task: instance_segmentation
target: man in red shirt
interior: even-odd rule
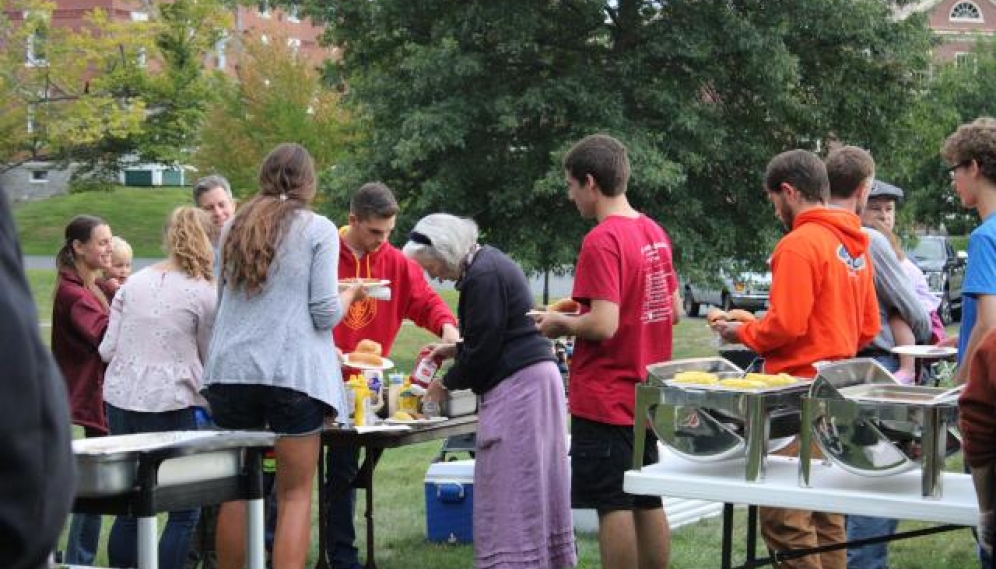
[[[768,311],[763,319],[744,324],[719,322],[714,325],[725,341],[744,344],[765,358],[765,373],[786,373],[799,377],[812,378],[815,374],[813,362],[853,358],[859,347],[868,344],[879,330],[879,315],[868,248],[869,238],[862,230],[860,220],[853,211],[826,207],[830,197],[829,179],[823,162],[813,152],[793,150],[778,155],[769,162],[765,175],[765,189],[778,217],[790,232],[778,242],[771,258],[772,281]],[[760,508],[762,533],[769,547],[776,551],[828,545],[846,542],[843,515],[778,508]],[[780,563],[779,567],[822,569],[845,569],[846,553],[842,549]]]
[[[381,343],[383,356],[388,357],[400,327],[406,318],[439,337],[446,343],[454,343],[460,338],[456,320],[448,306],[426,280],[421,267],[388,242],[394,228],[399,207],[391,190],[385,184],[374,182],[363,185],[352,195],[348,225],[340,229],[340,253],[338,265],[338,277],[340,281],[352,278],[376,278],[390,281],[390,299],[380,300],[369,297],[351,304],[344,318],[333,330],[334,344],[344,353],[351,353],[361,340],[368,339]],[[331,503],[329,511],[327,543],[319,546],[326,547],[333,569],[352,569],[359,567],[353,521],[355,490],[350,490]],[[328,473],[329,495],[333,495],[355,479],[358,468],[358,448],[337,448],[328,453]],[[344,369],[343,378],[356,371]]]
[[[623,492],[623,475],[633,464],[635,386],[646,379],[646,365],[668,360],[672,357],[672,328],[679,318],[676,308],[681,305],[670,240],[661,226],[631,207],[625,194],[630,172],[626,147],[608,135],[591,135],[578,142],[563,159],[570,198],[584,218],[595,218],[599,224],[586,235],[579,254],[572,296],[582,305],[582,314],[576,317],[551,313],[536,320],[541,331],[546,337],[575,336],[568,407],[571,414],[572,508],[595,508],[599,518],[599,542],[602,568],[666,568],[671,537],[660,497],[633,496]],[[658,462],[656,437],[648,430],[644,464]]]

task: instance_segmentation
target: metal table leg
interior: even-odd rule
[[[140,517],[137,519],[138,533],[138,569],[158,569],[158,540],[157,519],[154,515],[147,517]]]
[[[247,500],[246,505],[247,510],[246,539],[248,569],[265,569],[265,542],[264,535],[265,529],[264,502],[263,498]]]
[[[721,569],[730,569],[732,566],[732,546],[733,518],[734,506],[730,503],[724,503],[723,507],[722,528]]]
[[[332,498],[327,494],[326,465],[326,445],[322,444],[320,447],[318,466],[318,507],[319,511],[318,524],[318,558],[315,569],[330,569],[330,563],[327,557],[327,553],[325,544],[327,539],[326,535],[328,518],[328,512],[330,504]]]
[[[363,462],[357,476],[354,487],[364,489],[366,498],[365,518],[366,522],[366,569],[376,569],[375,552],[374,494],[374,471],[385,449],[367,448]]]

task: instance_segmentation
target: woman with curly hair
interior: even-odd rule
[[[313,159],[301,145],[281,143],[265,158],[259,172],[259,192],[237,212],[221,234],[222,265],[217,318],[205,374],[205,394],[218,427],[229,429],[268,429],[278,434],[275,446],[278,513],[272,553],[273,567],[303,568],[309,548],[311,495],[320,447],[320,434],[326,414],[348,416],[338,356],[331,340],[332,328],[342,319],[344,306],[365,296],[359,285],[338,294],[337,267],[339,241],[334,223],[308,210],[317,190]],[[220,569],[242,568],[244,562],[245,502],[228,502],[220,508],[216,541]]]
[[[213,255],[208,233],[211,227],[208,215],[197,208],[186,206],[174,210],[166,223],[164,246],[166,260],[145,268],[129,278],[114,297],[108,329],[99,349],[102,359],[109,363],[103,389],[110,431],[114,435],[196,429],[195,409],[207,405],[199,393],[203,366],[214,318],[216,295],[212,274]],[[159,546],[159,566],[165,569],[182,569],[199,512],[198,508],[170,512]],[[108,548],[109,563],[114,567],[134,567],[138,565],[136,517],[119,516],[112,527]]]

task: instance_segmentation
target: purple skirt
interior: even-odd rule
[[[570,505],[570,472],[566,441],[567,423],[563,381],[555,362],[541,362],[527,367],[508,377],[481,397],[474,477],[475,498],[473,516],[475,564],[478,569],[555,569],[575,566],[577,562]]]

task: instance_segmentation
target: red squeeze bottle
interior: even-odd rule
[[[435,358],[429,357],[433,349],[426,347],[421,350],[416,358],[414,368],[410,377],[411,383],[427,388],[442,364],[441,358]]]

